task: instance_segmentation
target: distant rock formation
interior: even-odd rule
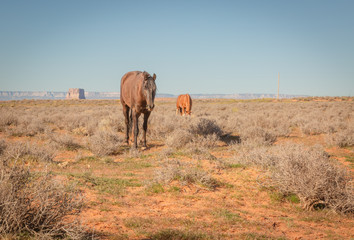
[[[0,99],[1,101],[6,100],[14,100],[33,99],[65,99],[66,92],[60,92],[40,91],[0,91]]]
[[[85,99],[85,94],[84,89],[76,88],[70,88],[68,92],[67,91],[66,99]]]
[[[69,93],[71,98],[72,97],[75,99],[81,99],[80,95],[83,96],[83,99],[120,99],[120,92],[86,92],[82,89],[82,94],[77,90],[78,92],[74,94],[70,92],[60,92],[38,91],[0,91],[0,101],[7,100],[37,99],[51,99],[56,100],[68,98]],[[206,99],[215,98],[238,99],[250,99],[271,98],[275,98],[278,96],[275,94],[256,94],[246,93],[244,94],[190,94],[193,99]],[[157,93],[156,98],[177,98],[177,95],[160,93]],[[296,95],[280,94],[280,98],[289,98],[310,97],[307,95]]]

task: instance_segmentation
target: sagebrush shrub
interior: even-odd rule
[[[79,214],[82,207],[82,200],[79,192],[74,189],[67,190],[67,188],[54,179],[52,175],[48,173],[40,174],[33,174],[19,161],[15,164],[5,156],[0,156],[0,163],[0,234],[22,234],[27,233],[33,236],[37,239],[56,239],[60,238],[81,239],[85,239],[87,235],[82,230],[78,222],[71,222],[66,218]]]
[[[148,132],[148,136],[153,139],[158,140],[164,140],[168,137],[169,137],[172,132],[177,129],[183,128],[184,125],[189,125],[188,120],[188,119],[177,116],[174,113],[166,114],[167,110],[166,108],[162,106],[153,111],[149,119]]]
[[[210,119],[204,118],[200,118],[193,122],[192,123],[189,128],[191,133],[197,135],[205,136],[209,135],[213,135],[213,134],[220,137],[222,135],[222,131],[220,127],[217,125],[216,121]]]
[[[155,171],[155,177],[152,181],[153,184],[167,184],[175,180],[179,181],[183,185],[195,184],[199,184],[213,190],[220,186],[220,182],[218,181],[205,171],[192,164],[188,164],[172,159],[171,159],[166,161],[162,164],[161,168]]]
[[[52,142],[56,144],[61,148],[63,148],[67,150],[76,150],[82,147],[81,146],[77,141],[76,141],[74,137],[68,134],[51,134],[49,135]]]
[[[263,145],[263,141],[260,141],[252,139],[249,139],[245,141],[240,142],[242,143],[240,144],[235,144],[234,143],[233,148],[236,153],[231,161],[237,164],[256,165],[260,166],[266,169],[275,165],[275,160],[269,152],[271,147]]]
[[[116,133],[111,131],[97,131],[94,135],[90,137],[87,143],[88,148],[95,154],[98,156],[102,156],[114,154],[119,152],[121,147],[124,142],[124,138]]]
[[[327,153],[317,147],[308,149],[301,145],[288,144],[275,147],[273,154],[278,158],[275,166],[272,170],[272,180],[277,187],[284,193],[294,193],[299,196],[305,209],[312,209],[322,205],[338,212],[347,213],[354,213],[354,183],[352,178],[346,170],[331,162]]]
[[[27,118],[22,120],[13,128],[7,129],[7,131],[10,135],[17,136],[28,136],[32,137],[39,134],[44,133],[46,128],[42,121],[39,119],[32,119],[31,117],[27,117]]]
[[[6,143],[4,139],[0,139],[0,155],[3,154],[4,151],[6,147]]]
[[[18,123],[18,118],[13,112],[5,111],[5,109],[1,111],[0,112],[0,129],[3,129],[1,128],[6,127],[12,125],[17,125]]]
[[[251,140],[259,142],[260,144],[267,145],[271,145],[276,141],[277,137],[273,130],[263,128],[255,126],[249,126],[249,127],[242,130],[240,134],[241,138],[241,141],[244,141]]]
[[[44,146],[40,146],[35,144],[31,144],[28,142],[15,142],[11,143],[7,142],[3,142],[2,145],[2,149],[3,158],[13,160],[11,161],[26,160],[35,161],[48,162],[52,162],[56,154],[56,151],[49,145]]]
[[[350,128],[340,131],[337,132],[327,137],[329,143],[340,147],[349,147],[354,146],[354,128]]]
[[[169,147],[173,149],[180,149],[186,146],[186,145],[192,141],[193,137],[192,133],[185,129],[177,129],[168,135],[168,136],[165,141],[165,144]]]
[[[309,210],[320,206],[324,206],[338,212],[347,213],[352,213],[354,210],[354,183],[352,178],[348,172],[334,163],[329,157],[329,155],[318,146],[309,148],[302,145],[289,143],[290,144],[279,145],[268,147],[265,146],[252,148],[250,145],[238,145],[235,147],[236,151],[235,162],[245,164],[255,164],[269,170],[272,184],[276,186],[284,195],[295,194],[299,197],[304,208]]]

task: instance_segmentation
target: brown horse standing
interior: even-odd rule
[[[189,94],[185,94],[183,95],[179,95],[177,99],[176,108],[176,114],[178,114],[178,113],[183,116],[186,114],[189,115],[191,115],[192,104],[192,100]]]
[[[133,71],[127,73],[122,77],[121,82],[120,97],[121,103],[123,107],[123,112],[125,117],[126,129],[126,141],[129,145],[129,133],[133,128],[134,138],[134,143],[133,147],[137,149],[137,137],[139,132],[138,125],[138,120],[139,116],[143,113],[144,114],[143,133],[143,147],[146,148],[146,137],[147,125],[148,119],[154,107],[154,101],[156,92],[156,88],[155,81],[157,75],[153,74],[153,78],[148,72]],[[133,126],[130,125],[133,123]]]

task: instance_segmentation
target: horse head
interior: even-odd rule
[[[154,107],[154,102],[156,91],[156,86],[155,82],[156,78],[156,74],[154,72],[153,76],[152,76],[146,72],[144,72],[143,75],[144,76],[143,85],[142,91],[146,101],[147,105],[147,109],[148,111],[152,111]]]

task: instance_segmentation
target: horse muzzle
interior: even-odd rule
[[[152,111],[154,109],[154,105],[150,106],[146,106],[148,107],[146,108],[148,111]]]

